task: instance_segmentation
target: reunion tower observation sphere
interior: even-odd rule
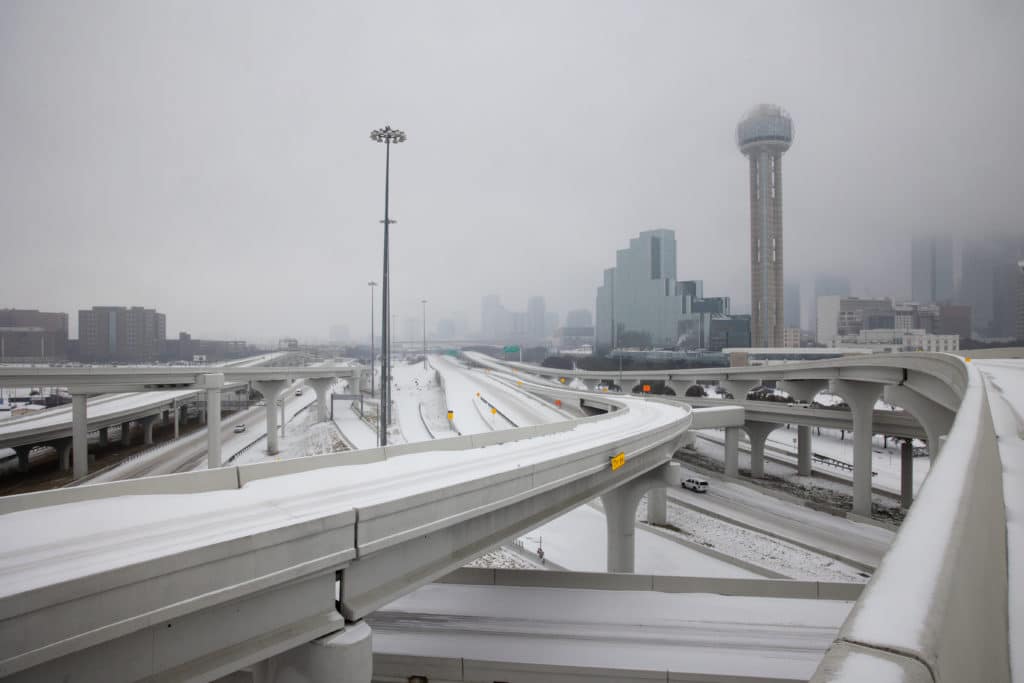
[[[751,250],[751,345],[755,347],[782,347],[784,342],[784,298],[782,192],[782,157],[793,141],[793,123],[789,115],[778,106],[762,104],[754,109],[741,120],[737,128],[737,142],[740,150],[749,160],[751,222],[750,226]]]
[[[755,147],[766,147],[775,151],[784,152],[789,148],[793,140],[794,131],[792,119],[786,111],[775,105],[761,104],[748,113],[740,122],[737,127],[737,143],[742,154],[749,154]]]

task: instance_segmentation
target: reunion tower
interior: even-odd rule
[[[788,113],[774,105],[762,104],[746,115],[737,126],[737,143],[741,152],[749,158],[750,166],[751,248],[751,347],[782,347],[784,326],[783,303],[783,238],[781,161],[783,153],[790,147],[793,139],[793,123]]]

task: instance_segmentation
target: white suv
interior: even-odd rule
[[[707,490],[708,482],[704,480],[700,480],[689,478],[682,482],[683,487],[696,492],[706,492]]]

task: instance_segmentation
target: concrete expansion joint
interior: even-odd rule
[[[927,671],[933,683],[939,683],[939,679],[935,671],[930,663],[915,652],[900,648],[871,643],[867,642],[840,636],[835,642],[844,642],[857,647],[877,651],[915,661],[923,666]]]

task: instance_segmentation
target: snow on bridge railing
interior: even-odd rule
[[[816,683],[865,681],[868,670],[874,683],[893,681],[981,681],[1003,683],[1010,682],[1009,655],[1006,523],[1001,464],[987,391],[978,370],[950,356],[948,381],[964,389],[960,407],[948,437],[890,550],[850,614],[812,680]]]

